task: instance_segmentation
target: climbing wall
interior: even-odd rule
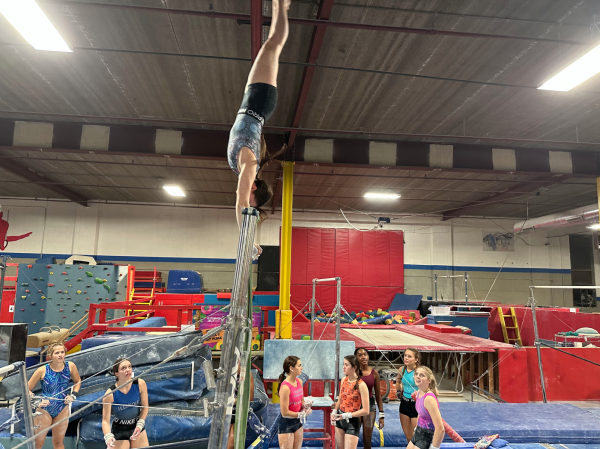
[[[19,269],[15,307],[14,322],[29,323],[29,333],[39,332],[40,328],[50,325],[57,325],[63,328],[69,328],[85,315],[89,308],[89,304],[115,301],[118,294],[117,287],[120,275],[119,267],[108,265],[62,265],[54,264],[48,265],[40,264],[26,265],[20,264]],[[107,317],[113,317],[113,312],[108,310]]]

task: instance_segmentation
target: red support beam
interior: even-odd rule
[[[292,127],[297,129],[300,125],[302,116],[310,90],[316,68],[314,65],[305,67],[301,82],[301,86],[292,121]],[[322,47],[326,31],[326,27],[319,26],[314,28],[308,55],[307,63],[312,64],[316,64]],[[321,0],[317,15],[317,20],[329,21],[334,1],[335,0]],[[288,147],[293,145],[298,131],[295,129],[290,132],[288,140]]]
[[[520,183],[516,184],[502,192],[482,197],[458,208],[447,210],[442,213],[444,221],[464,215],[472,215],[475,211],[488,206],[488,202],[492,202],[496,203],[515,198],[522,195],[535,191],[542,186],[528,182],[526,183]],[[569,175],[553,175],[536,178],[532,181],[538,181],[543,183],[556,184],[569,179]]]
[[[88,207],[88,198],[60,184],[56,184],[50,179],[35,172],[26,166],[14,160],[4,159],[0,158],[0,168],[1,168],[22,178],[32,183],[42,187],[85,207]]]
[[[253,63],[256,58],[260,50],[262,43],[262,25],[263,19],[262,12],[263,4],[262,0],[251,0],[251,12],[250,16],[251,32],[251,56]]]

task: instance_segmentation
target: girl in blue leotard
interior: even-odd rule
[[[396,381],[396,388],[397,394],[400,398],[401,402],[399,409],[401,426],[408,442],[412,438],[418,419],[418,413],[416,409],[416,403],[412,396],[418,389],[414,379],[415,370],[420,366],[421,359],[420,352],[414,348],[406,348],[404,355],[404,367],[399,370]]]
[[[48,351],[51,359],[50,363],[37,369],[29,381],[28,386],[31,395],[37,383],[41,381],[43,399],[37,411],[42,414],[34,418],[34,424],[40,427],[36,430],[42,430],[68,416],[70,408],[68,405],[75,399],[80,388],[80,376],[74,363],[65,361],[66,351],[62,344],[53,344]],[[53,428],[52,435],[53,448],[58,449],[64,449],[64,437],[68,424],[68,420]],[[46,437],[47,431],[40,434],[36,440],[37,449],[41,449]],[[74,385],[72,392],[68,385],[72,379]]]

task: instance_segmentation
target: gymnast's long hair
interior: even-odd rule
[[[294,367],[295,367],[300,358],[295,356],[289,355],[291,356],[286,357],[286,358],[283,363],[283,372],[280,374],[278,382],[279,383],[277,392],[279,395],[280,387],[281,389],[281,384],[289,373],[289,370]]]
[[[355,372],[357,376],[357,380],[354,386],[354,390],[358,390],[359,382],[361,379],[363,375],[362,369],[360,368],[360,364],[357,357],[353,355],[349,355],[344,357],[348,362],[355,370]]]
[[[261,207],[269,201],[273,196],[273,192],[268,183],[259,177],[262,171],[268,163],[274,160],[274,158],[286,151],[287,145],[283,144],[279,151],[272,154],[268,151],[264,135],[261,135],[261,146],[259,166],[260,167],[255,179],[256,189],[254,193],[257,206],[256,209],[258,210],[261,222],[267,219],[267,214]]]

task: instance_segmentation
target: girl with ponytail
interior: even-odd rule
[[[421,356],[419,351],[414,348],[406,348],[404,355],[404,365],[399,371],[396,380],[396,391],[401,401],[399,406],[400,422],[407,441],[411,440],[415,429],[417,425],[418,415],[415,400],[412,395],[418,391],[414,378],[415,370],[420,366]]]
[[[302,372],[302,367],[301,360],[295,356],[289,356],[284,360],[283,367],[283,371],[279,378],[279,384],[278,393],[280,397],[281,418],[279,425],[279,447],[283,449],[301,449],[303,440],[303,421],[305,422],[307,416],[312,413],[311,403],[305,402],[303,396],[303,389],[302,382],[298,377]]]
[[[422,366],[415,369],[414,377],[418,390],[416,397],[416,408],[418,412],[418,423],[413,436],[406,449],[439,449],[445,433],[443,421],[439,409],[438,392],[435,378],[432,372],[428,367]]]
[[[363,375],[358,358],[352,354],[344,358],[343,371],[345,376],[341,382],[339,396],[332,412],[331,419],[335,422],[336,430],[335,436],[337,448],[350,449],[356,449],[358,442],[361,423],[361,417],[366,416],[370,413],[369,408],[369,395],[366,383],[361,379]]]

